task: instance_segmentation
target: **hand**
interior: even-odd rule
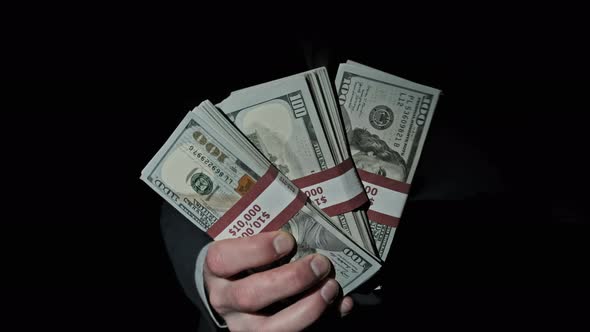
[[[208,291],[210,304],[216,312],[222,316],[232,331],[290,331],[301,330],[318,320],[327,307],[334,302],[340,293],[340,287],[336,280],[329,277],[332,267],[330,261],[324,256],[317,254],[307,256],[295,261],[272,269],[242,277],[236,277],[242,272],[267,265],[289,255],[295,247],[295,239],[288,233],[279,231],[262,233],[251,237],[217,241],[209,247],[204,268],[204,281]],[[302,295],[296,302],[278,312],[271,315],[262,315],[259,311],[277,302],[298,295]],[[339,310],[342,315],[346,314],[354,307],[351,297],[346,297],[339,302]]]

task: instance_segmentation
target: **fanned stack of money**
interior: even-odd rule
[[[368,211],[371,233],[374,238],[379,257],[384,261],[389,252],[395,232],[405,204],[410,185],[412,181],[436,105],[441,90],[430,88],[354,62],[350,61],[339,66],[336,81],[336,87],[346,133],[352,156],[372,203]]]
[[[298,251],[293,260],[317,251],[332,260],[338,281],[347,294],[376,274],[388,254],[403,210],[440,91],[354,62],[340,65],[336,79],[337,99],[325,68],[321,68],[233,92],[216,107],[208,101],[202,103],[186,116],[164,145],[143,170],[141,178],[199,228],[216,240],[251,236],[263,231],[282,229],[291,233],[298,243]]]
[[[346,197],[356,198],[356,204],[351,204],[340,210],[341,214],[333,215],[332,219],[337,226],[353,240],[371,253],[375,253],[372,237],[369,233],[368,220],[365,212],[361,210],[350,212],[369,202],[356,173],[351,168],[351,181],[357,180],[357,185],[343,183],[329,194],[326,185],[317,185],[319,181],[313,181],[313,177],[320,178],[330,169],[347,162],[352,165],[338,107],[325,67],[233,92],[230,96],[217,105],[252,143],[286,176],[307,193],[313,203],[327,212],[333,208],[334,194],[351,191]]]
[[[215,239],[246,237],[265,231],[280,229],[290,232],[297,241],[298,251],[293,260],[314,252],[321,253],[331,260],[335,270],[335,277],[347,294],[373,276],[381,266],[380,262],[335,227],[327,215],[309,200],[307,196],[274,167],[235,127],[212,103],[205,101],[186,116],[164,145],[142,171],[141,179],[198,227]]]

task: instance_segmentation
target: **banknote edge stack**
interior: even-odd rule
[[[287,91],[291,92],[300,88],[303,95],[307,92],[310,98],[301,98],[307,101],[307,112],[314,114],[318,117],[321,129],[317,131],[325,135],[328,147],[324,149],[330,151],[335,165],[340,164],[350,159],[348,148],[344,133],[339,109],[329,77],[325,68],[319,68],[238,90],[233,92],[221,102],[216,105],[228,115],[238,113],[245,109],[249,109],[264,103],[279,99]],[[369,231],[369,220],[361,209],[347,214],[335,217],[340,219],[334,222],[344,233],[376,257],[376,249]],[[306,85],[300,84],[295,88],[290,84],[297,83],[298,79],[299,83],[305,81]],[[353,218],[353,222],[346,222],[349,218]],[[297,184],[297,179],[289,178]]]
[[[341,114],[345,117],[350,111],[345,108],[346,101],[343,91],[343,75],[346,70],[350,70],[357,73],[359,77],[364,75],[367,79],[372,79],[376,82],[389,85],[400,91],[414,93],[418,95],[429,96],[429,103],[424,102],[420,105],[416,104],[416,108],[414,112],[423,123],[423,135],[419,137],[414,156],[415,162],[412,163],[411,167],[406,179],[398,182],[395,186],[405,188],[401,192],[397,192],[395,198],[399,204],[396,210],[398,222],[401,217],[409,191],[410,186],[416,171],[417,167],[441,91],[437,89],[414,82],[356,62],[350,60],[339,66],[335,81],[335,86],[338,92]],[[391,248],[397,227],[392,227],[392,225],[387,225],[370,221],[371,231],[377,246],[377,252],[379,257],[384,261],[386,260]],[[373,183],[367,183],[363,178],[363,183],[367,188],[374,187]],[[379,237],[382,233],[386,238],[381,240]],[[370,205],[369,212],[373,209],[374,205]],[[355,161],[355,166],[360,169],[359,165]],[[410,126],[415,122],[412,120]],[[414,121],[418,124],[418,120]]]

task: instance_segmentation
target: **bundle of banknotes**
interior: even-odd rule
[[[439,91],[354,62],[349,61],[339,66],[334,88],[325,69],[321,68],[232,92],[228,98],[215,105],[206,100],[188,114],[142,172],[141,179],[183,214],[191,222],[216,240],[251,236],[260,232],[280,229],[292,233],[298,244],[294,259],[316,252],[327,256],[333,263],[336,279],[347,294],[368,280],[377,272],[388,255],[439,95]]]

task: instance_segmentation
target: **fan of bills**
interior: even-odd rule
[[[141,179],[199,228],[215,240],[251,236],[261,232],[281,229],[292,234],[299,245],[293,260],[312,253],[321,253],[331,260],[335,270],[335,277],[346,295],[373,276],[387,257],[404,206],[440,91],[348,60],[339,66],[335,93],[325,68],[321,68],[233,92],[216,106],[207,100],[188,113],[167,141],[142,171]]]

